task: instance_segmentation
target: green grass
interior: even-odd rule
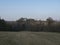
[[[44,32],[0,32],[0,45],[60,45],[60,33],[56,33]]]

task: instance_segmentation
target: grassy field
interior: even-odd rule
[[[60,45],[60,33],[56,33],[44,32],[0,32],[0,45]]]

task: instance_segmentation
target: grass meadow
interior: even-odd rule
[[[56,33],[48,32],[0,32],[0,45],[60,45],[60,33]]]

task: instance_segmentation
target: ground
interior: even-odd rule
[[[0,32],[0,45],[60,45],[60,33],[56,33],[48,32]]]

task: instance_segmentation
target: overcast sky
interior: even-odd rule
[[[44,20],[48,17],[53,17],[51,18],[58,20],[56,19],[60,20],[60,0],[0,0],[0,17],[6,20],[13,21],[11,20],[16,20],[22,17],[27,18],[39,19],[43,19]]]

